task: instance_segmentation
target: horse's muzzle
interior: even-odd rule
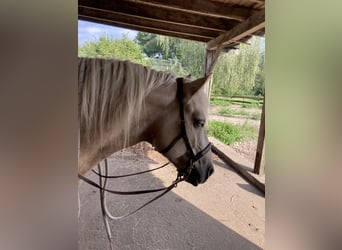
[[[196,186],[205,182],[209,177],[209,176],[213,174],[214,170],[213,166],[211,165],[209,165],[203,169],[199,169],[195,167],[192,170],[190,174],[186,180],[186,182],[188,182],[195,186]]]

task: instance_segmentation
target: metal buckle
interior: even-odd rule
[[[193,168],[193,161],[194,160],[190,159],[189,166],[187,169],[187,173],[189,176]]]

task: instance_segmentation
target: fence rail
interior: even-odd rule
[[[260,100],[258,101],[265,99],[263,97],[251,96],[243,96],[233,95],[235,96],[231,96],[231,98],[240,98],[245,99]]]
[[[224,96],[219,96],[213,95],[212,94],[211,99],[223,100],[229,102],[247,103],[251,104],[254,103],[263,104],[264,97],[246,96],[234,96],[230,97]]]

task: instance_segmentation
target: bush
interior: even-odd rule
[[[78,48],[78,57],[103,58],[113,58],[125,60],[129,60],[135,63],[141,64],[149,67],[152,63],[143,53],[142,49],[138,44],[131,40],[126,36],[121,37],[123,38],[117,39],[103,35],[97,40],[91,42],[87,42],[82,46]]]
[[[233,143],[242,139],[242,137],[240,134],[239,128],[233,125],[226,123],[215,121],[210,121],[208,127],[208,133],[209,135],[214,137],[226,144],[229,145]]]
[[[258,134],[255,128],[251,126],[249,126],[245,123],[244,125],[235,125],[223,122],[215,121],[210,121],[208,125],[208,133],[209,135],[214,137],[224,143],[228,145],[238,141],[242,141],[252,139],[256,139],[258,135]]]

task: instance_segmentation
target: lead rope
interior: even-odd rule
[[[105,157],[105,166],[104,175],[102,175],[101,164],[98,164],[98,172],[92,171],[99,176],[99,183],[98,185],[94,182],[88,179],[83,176],[79,175],[79,177],[89,184],[93,186],[98,187],[100,192],[100,200],[102,216],[105,226],[107,236],[110,245],[110,249],[113,250],[112,237],[111,231],[109,223],[109,219],[113,220],[117,220],[125,218],[137,212],[141,209],[164,195],[170,191],[175,187],[176,187],[179,182],[184,181],[186,177],[178,175],[176,180],[169,186],[165,188],[151,190],[147,190],[127,192],[123,192],[110,190],[106,188],[107,184],[107,177],[113,178],[117,178],[131,176],[145,173],[153,171],[167,166],[169,162],[164,164],[161,166],[154,169],[149,170],[136,173],[119,176],[108,176],[108,161]],[[110,192],[116,194],[140,194],[145,193],[156,192],[159,191],[165,191],[160,194],[156,196],[136,209],[124,215],[120,216],[113,216],[109,211],[107,206],[106,197],[106,192]]]
[[[102,216],[104,223],[108,240],[109,240],[110,249],[113,250],[114,250],[113,246],[112,237],[111,231],[108,218],[109,218],[110,214],[107,208],[106,199],[106,194],[105,190],[107,183],[107,178],[104,178],[103,185],[102,182],[102,176],[99,176],[99,185],[104,189],[100,189],[100,200]],[[109,174],[108,173],[108,170],[107,157],[105,160],[105,175]],[[101,173],[101,166],[102,165],[98,164],[98,171],[100,175]]]
[[[156,196],[136,209],[124,215],[120,216],[113,216],[108,210],[106,204],[106,202],[103,203],[105,208],[106,214],[110,219],[117,220],[125,218],[135,213],[144,207],[161,197],[170,191],[177,186],[178,183],[183,181],[187,178],[184,176],[178,176],[176,180],[170,185],[167,187],[158,189],[146,190],[138,191],[126,192],[122,192],[110,190],[106,188],[107,182],[106,175],[108,172],[108,163],[106,158],[105,161],[105,175],[101,175],[101,169],[100,164],[98,164],[98,168],[100,173],[99,176],[99,181],[102,185],[99,185],[99,189],[104,193],[104,199],[100,199],[104,201],[105,201],[105,196],[106,198],[105,192],[112,192],[116,194],[139,194],[163,191],[162,193]],[[105,180],[104,182],[102,179],[103,177]],[[164,164],[165,167],[168,164]]]

